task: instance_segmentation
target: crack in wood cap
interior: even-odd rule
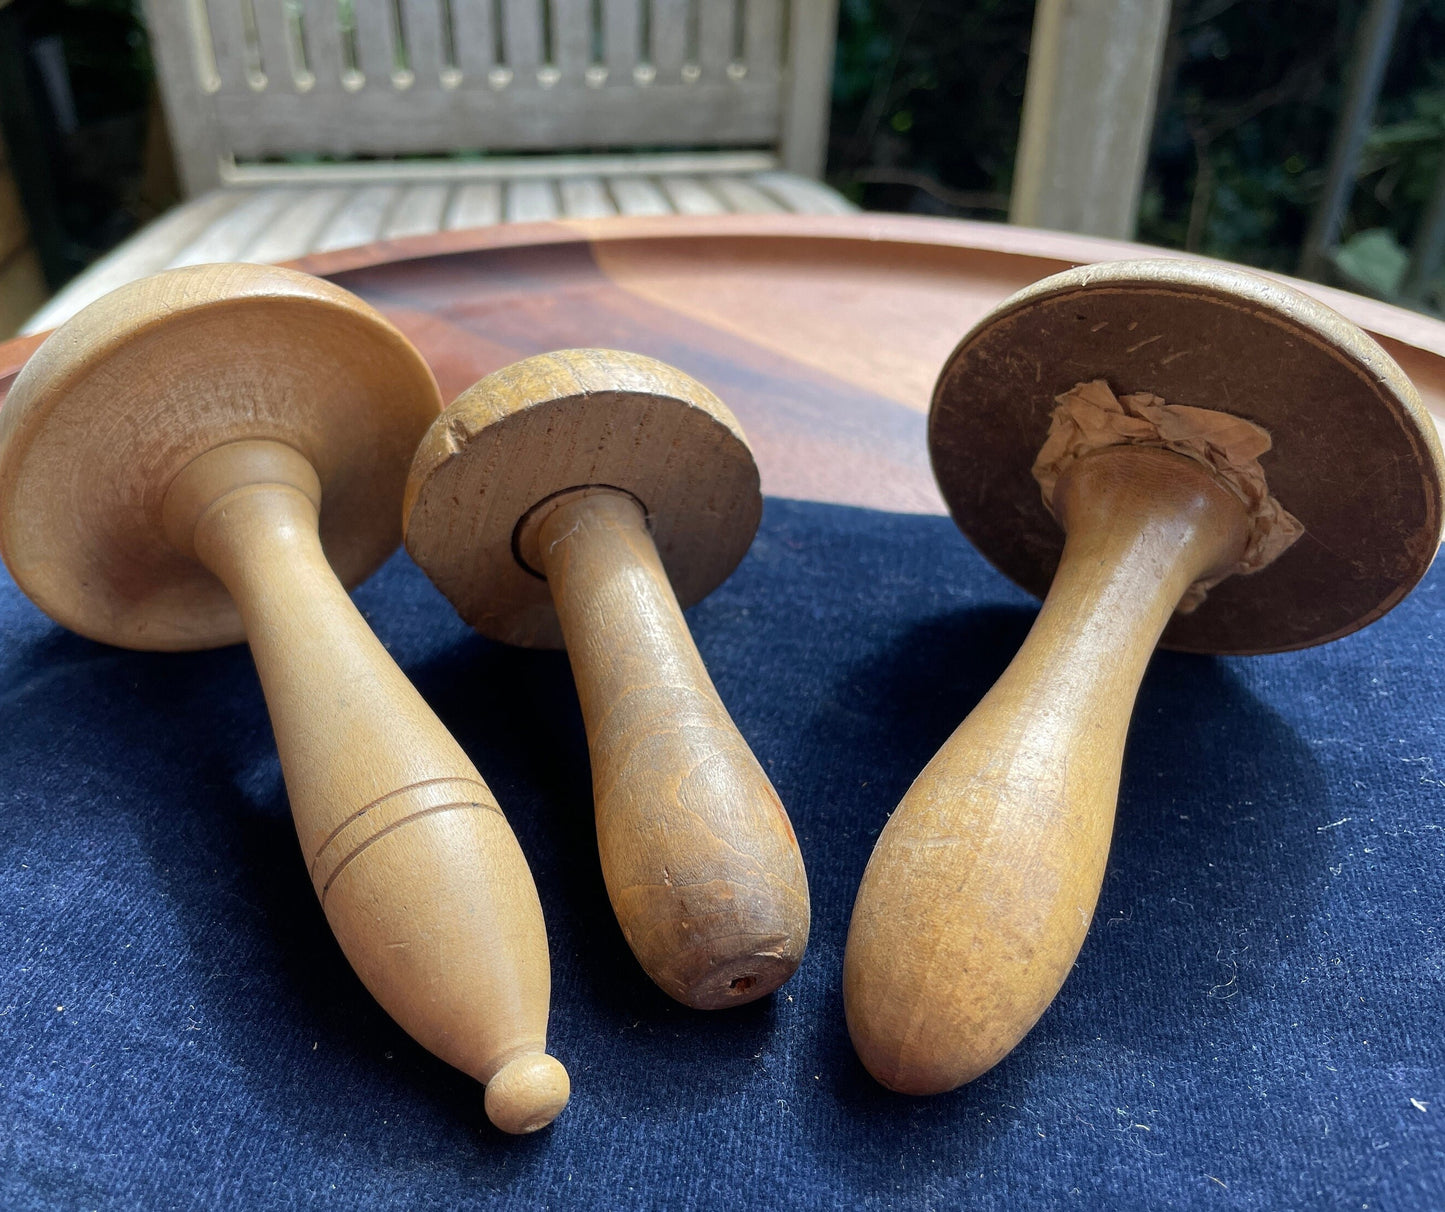
[[[424,359],[384,317],[347,291],[302,273],[268,266],[232,264],[176,269],[123,286],[84,309],[49,337],[21,370],[0,414],[0,553],[21,588],[50,616],[81,635],[125,647],[184,651],[235,642],[244,637],[233,600],[216,577],[166,540],[161,507],[174,476],[196,457],[217,446],[246,439],[270,439],[289,444],[312,464],[321,483],[320,535],[328,559],[343,584],[356,584],[377,567],[400,541],[398,504],[415,444],[441,409],[439,390]]]
[[[1242,654],[1296,649],[1343,636],[1379,618],[1403,598],[1427,570],[1440,541],[1444,463],[1435,427],[1408,378],[1376,342],[1334,311],[1288,287],[1225,265],[1146,259],[1088,266],[1043,279],[1005,301],[967,334],[948,359],[936,384],[929,419],[929,450],[940,489],[958,526],[999,570],[1039,597],[1048,591],[1065,537],[1043,502],[1030,469],[1048,434],[1055,398],[1081,382],[1102,378],[1116,394],[1150,392],[1174,404],[1230,412],[1268,430],[1274,445],[1260,460],[1271,491],[1306,531],[1277,561],[1257,573],[1230,577],[1212,588],[1205,603],[1193,614],[1176,614],[1163,635],[1164,646],[1182,650]]]
[[[525,359],[489,375],[461,395],[431,426],[415,455],[403,509],[407,550],[470,625],[493,639],[530,647],[562,647],[562,635],[546,581],[518,558],[517,529],[535,506],[571,489],[597,487],[621,490],[640,502],[677,599],[684,609],[702,599],[730,575],[749,547],[761,516],[762,501],[756,464],[734,415],[709,390],[682,372],[649,357],[609,350],[566,350]]]

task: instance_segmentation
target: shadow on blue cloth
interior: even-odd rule
[[[1445,1085],[1442,831],[1434,635],[1445,635],[1445,590],[1434,575],[1396,612],[1361,635],[1306,653],[1241,661],[1158,654],[1145,681],[1131,733],[1111,863],[1091,935],[1062,994],[1017,1052],[968,1088],[928,1101],[894,1096],[874,1084],[854,1058],[841,1015],[841,957],[852,899],[878,831],[913,777],[1003,669],[1031,625],[1036,604],[993,572],[945,520],[772,500],[749,558],[689,619],[721,693],[788,804],[810,871],[815,925],[805,965],[778,995],[737,1011],[702,1015],[671,1003],[641,975],[609,910],[597,865],[584,737],[565,655],[505,649],[473,635],[401,554],[355,594],[378,633],[489,779],[531,862],[547,916],[553,960],[552,1048],[573,1074],[574,1103],[549,1131],[516,1141],[486,1124],[478,1086],[414,1046],[370,1000],[331,939],[300,861],[261,695],[244,648],[179,656],[119,652],[62,632],[1,583],[0,846],[0,1205],[9,1208],[238,1206],[711,1207],[758,1199],[806,1207],[1040,1206],[1437,1207],[1445,1202]]]

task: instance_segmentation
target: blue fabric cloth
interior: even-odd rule
[[[718,687],[789,805],[811,876],[813,944],[797,977],[770,1000],[711,1015],[675,1006],[643,978],[610,915],[596,862],[585,746],[564,656],[504,649],[472,634],[403,554],[356,593],[374,627],[489,778],[531,861],[550,926],[554,979],[551,1048],[573,1074],[574,1102],[548,1131],[507,1139],[485,1122],[480,1088],[414,1046],[372,1002],[332,942],[300,861],[261,694],[244,648],[177,656],[119,652],[67,634],[40,615],[6,579],[0,587],[0,962],[0,1206],[7,1208],[533,1207],[1438,1208],[1445,1206],[1445,858],[1441,645],[1445,638],[1445,574],[1438,572],[1388,618],[1352,638],[1299,654],[1232,660],[1159,654],[1135,713],[1111,864],[1091,935],[1061,996],[1014,1055],[966,1089],[923,1101],[885,1093],[854,1060],[843,1021],[839,970],[851,901],[878,830],[914,775],[1005,666],[1036,608],[973,552],[948,520],[771,500],[756,545],[733,578],[689,615]]]

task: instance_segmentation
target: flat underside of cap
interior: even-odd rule
[[[1193,614],[1175,614],[1161,642],[1179,650],[1244,654],[1295,649],[1341,637],[1377,619],[1403,598],[1427,570],[1441,533],[1442,453],[1434,425],[1405,375],[1376,343],[1338,314],[1293,289],[1227,266],[1170,260],[1101,264],[1046,278],[1009,299],[976,326],[952,353],[936,385],[929,422],[930,454],[939,486],[959,527],[1002,572],[1036,595],[1045,595],[1059,561],[1065,534],[1045,506],[1030,469],[1047,435],[1056,397],[1081,382],[1103,378],[1117,395],[1148,391],[1172,404],[1219,410],[1243,417],[1270,432],[1274,446],[1260,458],[1271,493],[1305,525],[1302,537],[1269,567],[1220,582]]]
[[[757,467],[734,416],[709,390],[680,371],[648,357],[609,350],[565,350],[526,359],[489,375],[460,396],[435,422],[418,449],[408,484],[404,508],[406,549],[471,626],[496,640],[531,647],[562,647],[562,635],[546,580],[524,562],[518,547],[519,526],[534,508],[574,488],[615,489],[639,502],[679,603],[684,609],[707,595],[732,572],[749,547],[760,519],[762,504]]]
[[[399,503],[414,446],[441,407],[435,382],[423,359],[382,316],[342,289],[297,272],[236,264],[173,271],[123,287],[80,313],[48,338],[19,375],[0,414],[0,553],[22,589],[55,620],[91,638],[131,648],[183,650],[234,642],[244,637],[230,594],[208,570],[170,545],[162,531],[162,503],[173,477],[195,457],[228,441],[269,438],[297,448],[314,465],[322,485],[321,536],[327,556],[343,583],[354,584],[375,569],[400,540]]]

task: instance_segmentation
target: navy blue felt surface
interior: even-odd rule
[[[1310,652],[1247,660],[1158,655],[1135,713],[1112,860],[1093,930],[1065,990],[1017,1052],[969,1088],[924,1102],[884,1093],[855,1062],[842,1020],[839,967],[852,898],[878,830],[911,778],[1006,664],[1033,618],[1034,604],[990,569],[946,520],[772,500],[755,547],[732,580],[689,615],[720,690],[789,806],[811,875],[814,921],[811,949],[797,977],[772,999],[738,1011],[701,1015],[670,1003],[641,976],[607,907],[594,853],[585,748],[565,657],[499,648],[468,632],[409,560],[398,555],[356,595],[380,635],[476,760],[513,822],[540,886],[554,957],[552,1048],[573,1074],[574,1102],[552,1128],[530,1139],[506,1139],[485,1123],[479,1088],[412,1045],[370,1000],[332,942],[302,868],[258,685],[244,648],[181,656],[123,653],[65,634],[0,582],[0,1206],[7,1208],[720,1207],[1445,1208],[1445,751],[1441,744],[1445,571],[1367,632]]]

